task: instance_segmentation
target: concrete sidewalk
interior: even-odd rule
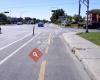
[[[76,32],[72,32],[68,33],[64,33],[63,36],[67,43],[71,49],[74,54],[75,52],[76,57],[81,61],[84,66],[84,67],[92,79],[93,80],[100,80],[100,46],[98,46],[85,39],[82,38],[77,35],[76,34],[75,36]]]

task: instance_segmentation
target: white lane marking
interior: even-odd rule
[[[2,60],[0,62],[0,66],[2,64],[10,58],[15,54],[21,49],[28,44],[35,38],[38,36],[39,36],[40,33],[37,34],[37,35],[28,41],[16,50],[8,56]]]
[[[0,48],[0,50],[2,50],[12,45],[17,42],[18,42],[31,35],[33,33],[31,33],[27,35],[22,38],[11,43],[5,46]]]

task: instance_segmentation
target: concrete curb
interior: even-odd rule
[[[74,55],[76,56],[76,58],[82,63],[83,66],[85,71],[87,72],[87,73],[90,76],[91,80],[100,80],[100,79],[97,78],[97,76],[95,75],[95,72],[94,72],[89,68],[88,63],[85,62],[83,61],[84,60],[84,58],[81,58],[81,55],[83,55],[81,54],[81,51],[87,50],[85,48],[77,48],[77,47],[75,47],[72,45],[72,43],[70,43],[70,40],[68,40],[68,37],[66,36],[66,33],[65,34],[63,34],[63,36],[66,42],[67,42],[68,47],[70,48]],[[70,35],[75,35],[76,33]],[[81,54],[81,55],[78,55],[78,54]]]
[[[77,58],[82,64],[84,68],[84,69],[88,74],[90,76],[91,80],[99,80],[95,78],[97,77],[94,75],[94,74],[85,62],[83,62],[83,59],[79,56],[76,54],[81,54],[79,50],[76,49],[74,52],[76,53],[74,53]]]

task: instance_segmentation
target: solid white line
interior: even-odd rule
[[[15,54],[21,49],[28,44],[35,38],[38,36],[39,36],[40,33],[37,34],[37,35],[28,41],[16,50],[8,56],[2,60],[0,62],[0,66],[2,64],[10,58]]]
[[[18,42],[31,35],[33,34],[31,33],[27,35],[22,38],[11,43],[5,46],[0,48],[0,50],[2,50],[12,45],[17,42]]]

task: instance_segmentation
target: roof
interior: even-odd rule
[[[100,14],[100,9],[91,9],[93,10],[89,11],[89,13]]]

